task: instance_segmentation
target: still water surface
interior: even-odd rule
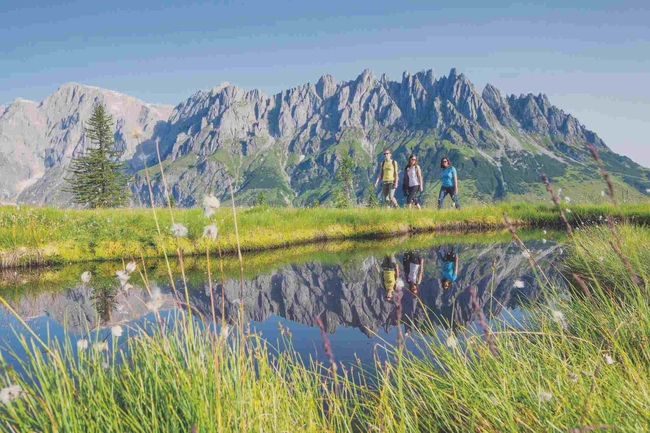
[[[273,344],[280,338],[279,325],[290,330],[294,347],[307,359],[310,355],[323,360],[322,340],[316,319],[320,317],[328,334],[337,360],[348,363],[358,357],[363,361],[372,360],[374,346],[397,341],[398,280],[405,281],[401,299],[402,329],[405,333],[428,320],[435,322],[440,332],[448,329],[450,322],[455,329],[471,328],[478,315],[470,303],[469,287],[476,287],[479,306],[489,320],[506,320],[520,326],[528,308],[544,298],[528,259],[518,246],[507,239],[489,242],[459,237],[456,243],[438,244],[436,238],[417,238],[350,244],[340,248],[311,247],[278,251],[270,254],[244,257],[245,274],[242,288],[237,264],[230,259],[225,262],[225,284],[221,284],[218,259],[212,258],[213,293],[218,317],[222,315],[222,301],[226,319],[234,324],[242,301],[246,323]],[[74,341],[92,332],[93,338],[107,336],[111,326],[120,324],[127,330],[119,342],[129,337],[129,328],[155,319],[145,304],[150,299],[137,270],[132,277],[133,288],[126,292],[122,290],[113,273],[122,265],[117,263],[95,263],[55,269],[5,271],[0,282],[0,293],[38,336],[45,340],[67,336]],[[21,324],[6,307],[0,309],[0,352],[9,364],[16,364],[16,359],[25,356],[18,338],[31,338]],[[190,304],[207,317],[211,317],[211,302],[205,260],[186,260]],[[556,269],[561,260],[562,248],[560,243],[533,238],[524,242],[545,277],[561,283],[561,277]],[[147,277],[158,284],[163,294],[163,310],[172,312],[177,304],[164,261],[147,262]],[[184,297],[177,262],[172,264],[180,299]],[[89,284],[83,285],[78,276],[88,269],[94,274]]]

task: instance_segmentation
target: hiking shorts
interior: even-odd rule
[[[391,182],[383,182],[382,185],[382,192],[384,201],[387,201],[392,202],[394,199],[395,187],[394,182],[390,181]]]

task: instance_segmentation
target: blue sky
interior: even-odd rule
[[[453,66],[467,74],[480,91],[488,81],[506,93],[546,93],[554,104],[576,116],[587,127],[597,132],[614,150],[650,167],[650,26],[650,1],[549,1],[541,3],[484,2],[384,1],[239,1],[215,2],[121,1],[105,2],[73,1],[57,5],[52,2],[3,0],[0,5],[0,105],[19,97],[40,101],[65,82],[73,81],[120,91],[150,102],[177,104],[196,91],[227,81],[249,89],[258,88],[271,93],[306,82],[314,82],[327,72],[339,81],[353,79],[367,68],[399,80],[403,71],[434,69],[437,75],[446,75]]]

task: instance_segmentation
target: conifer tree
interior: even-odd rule
[[[124,172],[124,163],[119,161],[120,151],[116,150],[112,130],[113,119],[106,111],[103,105],[99,104],[95,106],[91,119],[87,123],[85,131],[86,137],[92,144],[84,154],[73,159],[68,170],[72,177],[66,179],[70,186],[64,190],[73,194],[75,203],[91,208],[108,207],[116,207],[124,205],[129,196],[126,191],[128,177]]]

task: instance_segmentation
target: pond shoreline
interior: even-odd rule
[[[237,210],[239,240],[235,234],[233,212],[228,208],[220,208],[212,218],[206,219],[200,209],[157,210],[157,221],[150,209],[123,209],[77,210],[45,208],[28,208],[20,210],[0,206],[0,269],[36,267],[95,261],[126,260],[161,257],[166,253],[175,256],[179,248],[186,257],[218,253],[218,243],[224,255],[236,254],[238,242],[242,252],[259,252],[324,242],[379,239],[399,236],[432,233],[473,233],[507,228],[502,215],[507,214],[514,228],[530,228],[564,229],[557,208],[549,205],[521,203],[465,208],[459,211],[450,209],[441,211],[427,209],[422,211],[373,209],[275,208],[262,207]],[[585,222],[597,224],[606,220],[607,215],[619,215],[619,210],[607,205],[575,205],[567,216],[571,224],[576,227]],[[636,224],[650,225],[650,204],[622,205],[620,213]],[[188,232],[187,237],[172,237],[165,228],[182,221]],[[219,235],[217,243],[200,235],[209,223],[218,225]]]

